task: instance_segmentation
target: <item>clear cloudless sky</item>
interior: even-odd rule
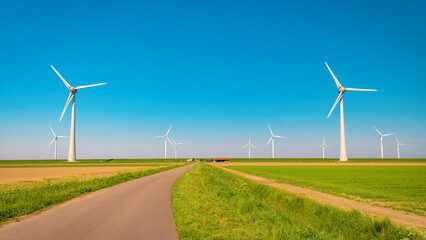
[[[372,125],[384,133],[395,133],[406,146],[401,147],[401,157],[426,157],[426,1],[181,1],[42,1],[0,1],[0,159],[40,159],[53,158],[53,148],[45,149],[53,137],[47,125],[52,124],[58,135],[69,135],[71,112],[69,107],[62,121],[58,121],[69,92],[50,66],[54,66],[71,85],[76,86],[107,82],[105,86],[79,90],[76,96],[76,130],[77,158],[164,158],[164,141],[151,137],[164,134],[172,122],[171,136],[178,142],[183,142],[179,149],[179,157],[212,157],[216,156],[247,157],[247,149],[241,149],[250,136],[257,149],[252,151],[252,157],[271,157],[271,146],[264,146],[270,136],[267,126],[268,122],[276,134],[289,138],[276,140],[276,157],[321,157],[320,145],[324,135],[330,148],[325,154],[329,157],[339,157],[339,108],[326,118],[338,94],[336,86],[324,63],[326,61],[344,87],[377,89],[379,92],[346,92],[345,97],[346,132],[349,157],[380,157],[380,140]],[[385,157],[397,157],[395,136],[384,139]],[[68,139],[59,139],[58,158],[67,158]],[[169,144],[168,155],[173,155]]]

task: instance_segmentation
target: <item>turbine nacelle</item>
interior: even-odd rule
[[[70,87],[69,89],[72,94],[75,94],[77,91],[78,90],[74,87]]]
[[[340,87],[338,91],[339,93],[343,93],[347,91],[347,89],[343,87]]]

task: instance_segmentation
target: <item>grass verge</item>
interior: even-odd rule
[[[426,216],[426,167],[422,166],[228,166],[227,168],[289,184],[306,188],[339,196],[373,205],[411,212],[422,216]]]
[[[45,180],[30,184],[22,183],[13,183],[0,185],[0,224],[13,218],[24,215],[29,214],[42,209],[65,201],[81,195],[131,180],[171,169],[182,166],[182,164],[176,165],[132,171],[128,172],[120,172],[112,176],[106,177],[97,177],[81,180],[77,177],[66,177],[56,180],[45,179]]]
[[[329,206],[320,204],[312,200],[275,188],[261,184],[252,181],[217,168],[203,164],[198,164],[181,177],[175,184],[172,191],[172,205],[174,210],[175,222],[180,239],[405,239],[423,239],[421,232],[414,229],[408,229],[392,224],[389,219],[373,220],[368,216],[364,215],[357,211],[345,211]]]

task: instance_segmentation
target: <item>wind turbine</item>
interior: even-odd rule
[[[169,133],[171,129],[172,125],[173,124],[171,124],[165,136],[156,136],[153,138],[164,138],[165,152],[165,158],[167,158],[167,141],[171,142],[169,143],[173,145],[173,144],[170,140],[168,136]]]
[[[347,88],[343,87],[339,82],[331,70],[326,62],[325,63],[326,65],[331,74],[335,81],[336,85],[337,85],[339,94],[330,112],[327,117],[328,119],[338,102],[340,101],[340,161],[347,161],[348,159],[347,155],[346,140],[345,134],[344,117],[343,98],[343,94],[347,91],[376,91],[378,90],[371,89],[367,89]]]
[[[178,145],[182,145],[184,143],[176,143],[170,136],[170,138],[173,143],[175,158],[176,160],[177,157],[177,147]]]
[[[54,136],[52,140],[48,146],[47,148],[49,148],[54,142],[55,144],[55,149],[54,160],[58,159],[57,158],[57,142],[58,138],[67,138],[67,136],[56,136],[55,132],[53,130],[49,124],[49,127]]]
[[[397,137],[395,136],[397,142],[397,146],[398,160],[400,157],[400,152],[399,148],[402,144],[403,146],[407,144],[400,143]]]
[[[75,96],[78,90],[86,88],[88,88],[96,86],[104,85],[107,83],[102,83],[89,85],[74,87],[71,86],[59,73],[55,68],[51,65],[52,68],[61,79],[68,89],[69,89],[70,93],[62,113],[59,122],[62,118],[66,110],[71,99],[73,100],[72,105],[71,127],[70,134],[70,142],[69,147],[68,162],[75,162],[76,160],[76,156],[75,135]]]
[[[381,134],[378,129],[374,126],[373,126],[375,130],[379,133],[380,137],[381,145],[380,143],[381,153],[381,157],[383,160],[383,137],[392,135],[395,133],[385,134]]]
[[[257,148],[255,146],[251,144],[251,136],[249,136],[249,143],[241,147],[244,148],[248,147],[248,150],[249,158],[251,158],[251,150],[250,152],[251,148],[251,147],[255,149]]]
[[[325,157],[325,147],[329,148],[329,146],[325,144],[325,135],[323,138],[323,143],[318,147],[321,148],[322,146],[322,154],[323,158],[322,156],[323,160]]]
[[[272,158],[274,158],[274,139],[277,138],[288,138],[286,137],[275,135],[274,135],[269,125],[270,124],[267,124],[271,134],[271,138],[269,140],[266,145],[270,144],[268,143],[272,141]]]

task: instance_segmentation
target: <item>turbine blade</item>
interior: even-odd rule
[[[327,146],[325,147],[330,148],[328,145],[324,144],[324,146]]]
[[[48,148],[52,145],[55,140],[55,138],[53,138],[53,139],[47,147]]]
[[[271,137],[267,143],[265,144],[268,145],[269,143],[273,138],[273,136],[271,136]]]
[[[333,77],[338,88],[340,89],[342,86],[339,81],[338,81],[336,77],[326,62],[325,63],[332,76]]]
[[[74,94],[70,92],[70,93],[65,106],[62,113],[59,121],[61,121],[62,118],[67,108],[70,101],[74,95]]]
[[[167,136],[166,138],[171,145],[173,146],[174,145]]]
[[[90,85],[80,86],[76,87],[77,90],[87,88],[98,86],[108,84],[106,83],[102,83],[98,84],[94,84]]]
[[[382,135],[379,131],[374,125],[373,127],[379,134],[379,135],[383,136]]]
[[[395,137],[397,144],[400,144],[398,139],[395,135]]]
[[[383,136],[389,136],[394,134],[396,133],[392,133],[388,134],[384,134]]]
[[[399,145],[406,145],[408,144],[404,144],[400,143]]]
[[[245,148],[249,146],[249,144],[247,144],[243,146],[240,148]]]
[[[49,124],[49,127],[55,137],[56,137],[56,135],[54,131],[53,130]]]
[[[328,119],[329,117],[333,111],[335,107],[342,97],[343,93],[342,91],[338,96],[338,97],[335,102],[332,108],[327,117]]]
[[[57,136],[57,138],[68,138],[68,136]]]
[[[270,127],[269,123],[267,123],[269,129],[272,136],[274,135]]]
[[[277,135],[273,137],[280,138],[286,138],[288,137],[278,136]]]
[[[155,136],[152,138],[165,138],[167,136]]]
[[[254,148],[255,149],[257,148],[253,145],[251,143],[250,146]]]
[[[347,91],[378,91],[374,89],[364,89],[350,88],[346,88]]]
[[[172,124],[171,124],[165,136],[169,136],[168,135],[172,127]]]
[[[52,68],[61,79],[68,89],[72,88],[71,87],[68,83],[59,73],[55,68],[51,65]]]

